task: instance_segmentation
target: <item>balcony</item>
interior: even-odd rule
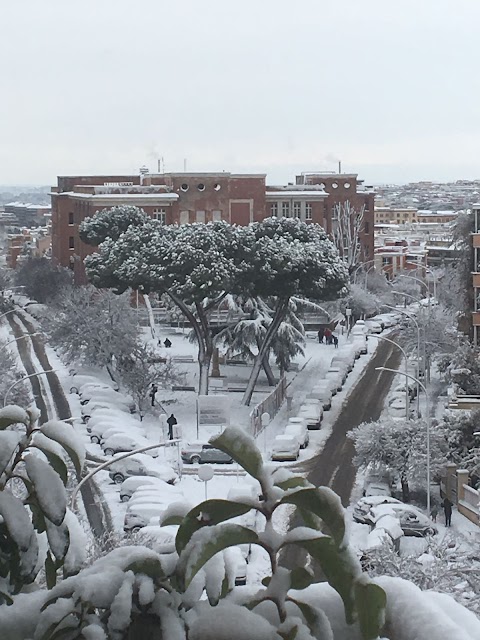
[[[476,312],[472,312],[472,325],[475,326],[480,326],[480,312],[478,311]]]
[[[472,284],[474,288],[480,288],[480,272],[476,272],[472,273]]]
[[[472,244],[474,248],[480,248],[480,233],[476,233],[472,234]]]

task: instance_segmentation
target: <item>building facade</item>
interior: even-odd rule
[[[474,217],[474,233],[472,233],[473,256],[472,281],[473,294],[472,307],[472,324],[473,342],[476,346],[480,346],[480,204],[475,204],[472,209]]]
[[[236,174],[222,173],[179,173],[109,176],[80,176],[58,177],[57,186],[52,189],[52,256],[60,265],[73,269],[77,283],[85,282],[84,259],[96,249],[81,242],[77,229],[83,220],[101,210],[121,205],[132,205],[143,209],[148,215],[164,224],[203,223],[218,220],[244,225],[272,216],[297,217],[308,223],[320,224],[331,234],[336,205],[349,201],[356,211],[364,210],[365,214],[361,236],[362,256],[365,260],[373,256],[373,192],[362,192],[355,174],[302,174],[295,185],[267,186],[265,174]]]

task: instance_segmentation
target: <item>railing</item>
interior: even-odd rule
[[[467,506],[472,510],[478,514],[479,508],[480,496],[480,492],[467,485],[463,485],[464,491],[464,501]]]
[[[266,398],[253,409],[250,415],[251,427],[251,433],[255,438],[267,426],[262,424],[261,416],[265,413],[269,414],[270,418],[273,418],[279,410],[285,399],[287,386],[285,376],[282,376],[277,386]]]

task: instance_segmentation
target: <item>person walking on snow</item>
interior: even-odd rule
[[[438,506],[435,504],[431,507],[430,516],[433,522],[436,522],[437,517],[438,513]]]
[[[327,328],[325,328],[324,334],[326,342],[326,344],[330,345],[332,342],[332,332],[328,326]]]
[[[339,348],[338,347],[338,337],[336,335],[332,334],[332,339],[334,346],[335,349]]]
[[[169,435],[169,440],[173,440],[174,437],[173,432],[173,427],[178,424],[173,412],[167,420]]]
[[[152,408],[155,404],[155,396],[158,390],[158,388],[156,384],[154,383],[152,383],[150,392],[151,404]]]
[[[318,340],[319,344],[321,344],[323,343],[324,333],[324,329],[325,328],[321,327],[320,328],[318,331]]]
[[[453,504],[448,498],[445,498],[443,502],[443,506],[445,517],[445,526],[450,527],[451,525],[452,508]]]

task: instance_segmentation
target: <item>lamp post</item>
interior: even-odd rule
[[[375,334],[370,334],[368,338],[373,338],[381,340],[388,342],[392,344],[400,350],[403,355],[405,364],[405,373],[404,375],[408,376],[408,359],[407,355],[405,351],[398,343],[391,339],[386,337]],[[405,417],[407,421],[409,418],[409,393],[407,381],[405,383]]]
[[[15,386],[23,381],[33,377],[52,372],[56,372],[58,370],[54,369],[50,369],[52,370],[48,370],[36,372],[25,376],[16,381],[10,386],[5,394],[3,404],[4,408],[5,407],[7,403],[7,399],[11,391]]]
[[[408,264],[412,265],[416,267],[416,270],[423,269],[426,273],[430,274],[431,277],[433,281],[433,296],[436,302],[437,286],[437,281],[438,283],[437,277],[432,269],[428,267],[425,265],[419,265],[416,263],[408,261],[406,261],[406,264]]]
[[[346,320],[347,324],[347,339],[349,335],[351,327],[350,328],[351,322],[352,309],[350,308],[346,308],[345,311]]]
[[[417,334],[417,359],[420,360],[420,327],[417,321],[413,315],[403,310],[384,303],[382,306],[391,309],[404,315],[408,317],[414,324],[416,328]],[[420,411],[420,405],[419,407],[420,399],[420,385],[417,385],[417,418],[419,417]]]
[[[430,506],[431,502],[430,497],[430,428],[431,424],[429,395],[426,386],[417,378],[411,375],[398,370],[385,367],[375,367],[377,371],[381,370],[388,371],[402,375],[413,380],[424,389],[426,401],[426,407],[427,451],[427,511],[430,515]]]

